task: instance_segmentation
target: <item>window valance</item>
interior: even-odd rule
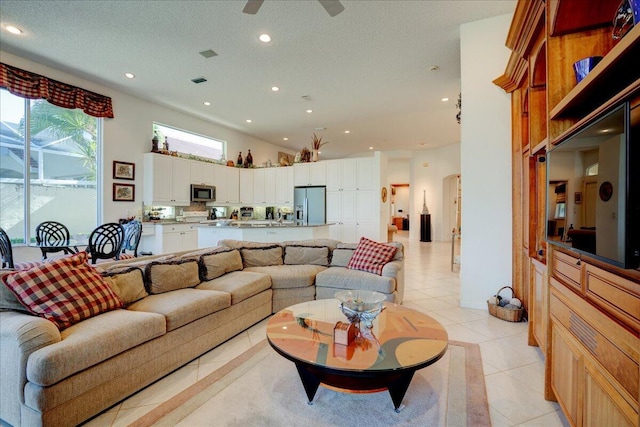
[[[2,63],[0,63],[0,87],[5,88],[14,95],[30,99],[44,99],[57,106],[72,109],[80,109],[90,116],[112,118],[114,117],[111,98],[64,83]]]

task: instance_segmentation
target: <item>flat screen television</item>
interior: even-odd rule
[[[640,107],[637,101],[635,107],[629,101],[616,106],[582,125],[569,134],[547,153],[547,243],[571,249],[577,252],[626,269],[640,268]]]

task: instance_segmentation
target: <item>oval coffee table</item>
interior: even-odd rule
[[[348,323],[339,308],[340,303],[336,298],[301,303],[282,310],[272,316],[267,325],[267,339],[276,352],[295,363],[310,405],[320,384],[343,392],[363,393],[389,390],[396,412],[402,409],[402,400],[416,371],[434,363],[445,354],[448,344],[448,336],[443,326],[427,315],[399,305],[385,302],[383,310],[374,321],[370,332],[357,337],[350,345],[334,344],[333,329],[338,321]]]

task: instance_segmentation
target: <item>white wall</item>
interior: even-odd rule
[[[461,37],[461,82],[462,104],[461,142],[462,212],[461,275],[460,306],[486,310],[486,300],[503,286],[511,285],[512,271],[512,220],[511,133],[510,95],[491,82],[503,73],[510,54],[505,42],[512,18],[511,14],[465,24],[460,27]]]
[[[277,146],[216,124],[199,119],[157,104],[152,103],[83,79],[61,71],[47,67],[14,55],[0,51],[2,62],[70,84],[108,96],[112,98],[115,119],[103,119],[102,185],[103,189],[102,203],[103,205],[101,222],[116,221],[120,218],[141,213],[143,194],[143,154],[151,150],[152,128],[153,121],[215,138],[227,141],[227,157],[235,160],[239,151],[245,153],[251,148],[255,164],[260,164],[270,158],[274,162],[278,160],[277,151],[292,152],[286,148]],[[114,159],[136,163],[135,176],[135,202],[112,202],[112,166]]]
[[[431,216],[431,241],[444,241],[450,239],[450,230],[444,230],[445,224],[448,229],[448,219],[445,220],[445,210],[443,204],[443,193],[445,178],[454,174],[460,174],[461,169],[460,158],[460,144],[453,144],[442,147],[428,150],[416,151],[411,163],[410,171],[411,175],[411,194],[409,211],[410,217],[410,240],[420,240],[420,215],[423,205],[423,199],[426,199],[426,204]],[[451,120],[455,120],[455,116],[451,116]],[[463,174],[462,180],[466,179]],[[426,162],[428,166],[424,166]]]

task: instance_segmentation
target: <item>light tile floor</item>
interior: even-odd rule
[[[490,316],[486,310],[459,308],[459,266],[451,270],[451,244],[446,242],[422,242],[409,240],[407,230],[396,234],[396,240],[405,244],[405,305],[428,314],[438,320],[447,329],[450,339],[480,344],[491,416],[493,427],[512,426],[569,426],[557,403],[543,400],[544,379],[544,364],[539,348],[527,346],[527,324],[506,322]],[[264,339],[266,319],[256,325],[110,409],[88,422],[86,426],[125,426],[148,412]]]

